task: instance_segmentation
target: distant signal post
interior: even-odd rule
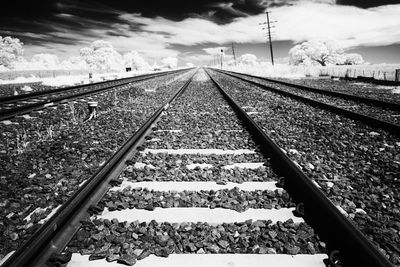
[[[223,63],[223,49],[221,49],[220,61],[221,65],[221,69],[222,71]]]

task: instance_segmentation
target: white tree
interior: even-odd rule
[[[62,69],[71,70],[77,70],[88,69],[88,66],[86,62],[79,56],[74,56],[67,59],[68,60],[63,60],[60,65]]]
[[[131,52],[124,54],[123,57],[125,64],[126,67],[130,67],[135,70],[146,70],[150,69],[150,66],[148,62],[136,51],[131,51]]]
[[[91,49],[95,50],[95,51],[103,48],[107,48],[114,49],[111,43],[107,41],[101,40],[97,40],[93,42],[92,41],[91,47],[90,45]]]
[[[101,40],[97,40],[92,43],[90,47],[81,48],[80,53],[81,57],[92,70],[122,70],[124,66],[123,57],[116,51],[115,51],[111,43],[106,41]]]
[[[248,65],[253,66],[258,65],[257,58],[254,54],[242,54],[238,59],[238,63],[241,65]]]
[[[163,58],[162,61],[161,60],[163,66],[169,68],[169,69],[173,69],[177,67],[178,61],[178,59],[173,57],[166,57],[168,58]]]
[[[306,53],[306,52],[302,47],[301,45],[297,45],[295,46],[289,50],[289,63],[292,65],[311,65],[312,63],[312,62],[310,58]]]
[[[360,54],[354,53],[350,53],[345,55],[344,65],[360,65],[364,63],[364,60]]]
[[[57,56],[53,54],[36,54],[32,57],[31,62],[32,66],[36,69],[60,69],[60,64],[59,60]]]
[[[5,37],[0,37],[0,66],[3,66],[3,68],[12,68],[17,61],[22,59],[23,51],[23,43],[17,38],[13,38],[9,36]]]
[[[36,54],[31,58],[30,62],[24,58],[22,58],[14,63],[14,69],[23,70],[31,70],[60,69],[64,69],[60,65],[59,60],[57,56],[53,54]]]
[[[94,68],[96,64],[95,61],[94,50],[92,48],[88,47],[83,47],[85,48],[80,49],[80,56],[82,60],[86,62],[86,63],[90,68]]]
[[[354,53],[348,54],[344,53],[342,46],[337,41],[331,40],[313,40],[311,41],[307,41],[293,47],[289,52],[289,63],[292,65],[319,65],[323,66],[330,65],[349,65],[362,64],[364,61],[361,55]]]
[[[329,40],[311,40],[295,46],[289,51],[290,63],[294,65],[305,64],[303,65],[318,64],[325,66],[331,64],[340,64],[343,58],[344,52],[341,46],[337,41]]]
[[[157,71],[161,70],[161,66],[158,66],[157,62],[154,62],[152,66],[151,67],[152,70]]]

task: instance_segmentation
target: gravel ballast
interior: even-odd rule
[[[173,253],[195,253],[199,254],[212,253],[237,253],[270,254],[282,253],[287,254],[313,254],[325,251],[325,244],[318,239],[311,228],[304,223],[296,224],[289,220],[272,224],[268,221],[250,221],[218,225],[210,225],[206,223],[184,223],[178,224],[160,223],[153,221],[149,223],[143,222],[119,222],[115,220],[111,220],[95,220],[88,222],[79,230],[70,243],[67,250],[72,253],[79,252],[83,255],[90,255],[89,260],[105,259],[110,262],[117,261],[126,265],[134,265],[137,260],[141,260],[153,254],[160,257],[166,257]]]

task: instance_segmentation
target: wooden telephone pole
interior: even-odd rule
[[[262,25],[266,25],[266,28],[261,28],[267,30],[267,48],[269,42],[269,46],[271,61],[272,65],[274,65],[274,59],[273,52],[271,27],[272,28],[276,27],[270,24],[277,22],[275,21],[270,21],[269,15],[270,11],[266,11],[266,22],[262,23],[259,24]]]

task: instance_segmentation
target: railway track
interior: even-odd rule
[[[190,264],[198,266],[311,266],[391,266],[387,259],[355,228],[310,180],[281,150],[217,82],[209,79],[202,70],[186,82],[92,177],[55,214],[36,234],[11,256],[2,266],[55,266],[69,261],[68,266],[90,266],[89,260],[114,261],[128,265],[147,266],[178,266]]]
[[[390,257],[393,263],[399,264],[399,238],[396,232],[399,228],[393,225],[399,224],[398,208],[399,198],[398,175],[400,171],[398,161],[400,144],[398,136],[387,131],[341,116],[319,107],[273,91],[269,91],[247,82],[243,82],[223,74],[212,73],[212,76],[220,82],[261,127],[277,142],[286,154],[302,168],[336,205],[342,208],[342,212],[365,234]]]
[[[251,75],[213,69],[213,70],[230,76],[264,89],[288,96],[301,101],[336,113],[339,115],[346,116],[352,119],[358,120],[374,127],[379,127],[396,134],[400,134],[400,104],[345,93],[340,92],[336,92],[305,86],[267,78],[259,77]]]
[[[0,97],[0,121],[8,120],[14,117],[19,116],[37,110],[43,109],[49,107],[75,99],[112,90],[119,89],[129,88],[132,83],[148,80],[154,78],[185,71],[187,70],[177,70],[173,71],[170,71],[152,74],[148,74],[132,77],[83,85],[40,91],[32,93],[13,96]]]
[[[343,92],[337,92],[325,89],[321,89],[313,87],[291,83],[279,80],[263,77],[252,75],[235,72],[228,72],[246,77],[250,77],[256,79],[265,81],[277,84],[285,85],[291,87],[292,87],[306,91],[329,95],[348,100],[353,100],[355,101],[373,105],[386,108],[390,108],[394,110],[400,111],[400,104],[382,100],[357,95]]]

